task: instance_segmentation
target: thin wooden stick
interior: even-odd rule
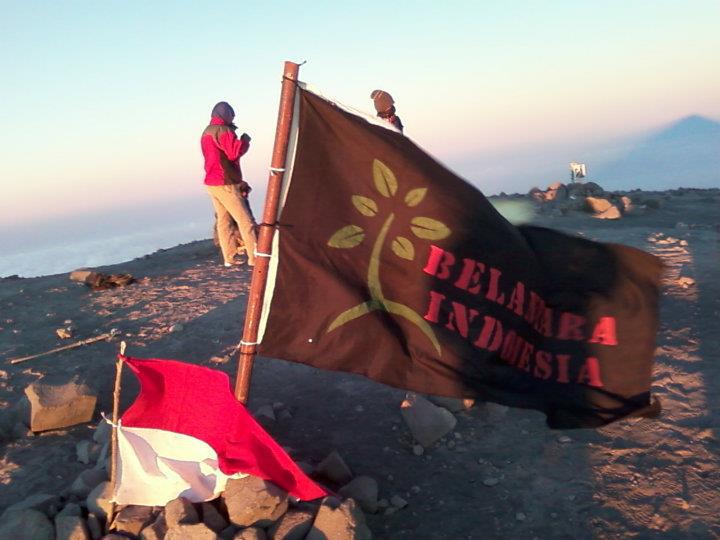
[[[292,123],[297,81],[300,65],[290,62],[285,62],[284,67],[278,118],[267,191],[263,216],[263,224],[260,228],[257,249],[259,253],[270,254],[275,229],[274,225],[277,219],[279,202],[285,168],[289,138]],[[238,370],[235,387],[235,396],[241,403],[246,403],[249,396],[249,387],[256,350],[256,345],[264,295],[270,262],[267,255],[256,257],[247,305],[245,321],[238,362]]]
[[[119,332],[115,331],[111,331],[111,332],[90,338],[85,339],[74,343],[49,350],[45,352],[9,360],[8,364],[16,364],[54,353],[79,347],[114,337]]]
[[[116,370],[113,394],[112,429],[110,456],[110,479],[113,495],[116,491],[117,475],[118,441],[117,428],[119,412],[122,370],[124,362],[121,357],[125,355],[126,345],[126,341],[121,341],[120,346],[120,354],[116,360]],[[107,524],[108,530],[112,523],[116,509],[114,501],[111,506],[111,510],[107,520]]]

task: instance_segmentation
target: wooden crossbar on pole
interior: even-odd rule
[[[299,69],[299,64],[285,61],[276,131],[262,223],[260,227],[257,245],[258,254],[267,254],[271,252],[283,179],[293,113]],[[249,387],[256,350],[256,345],[264,295],[270,263],[269,257],[263,255],[256,257],[251,283],[241,344],[239,351],[238,366],[235,388],[235,396],[241,403],[246,403],[249,395]]]

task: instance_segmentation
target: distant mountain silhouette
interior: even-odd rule
[[[679,187],[720,187],[720,123],[704,117],[694,115],[682,119],[659,131],[639,140],[613,160],[605,163],[589,164],[591,180],[596,181],[606,189],[631,189],[636,188],[655,190],[661,190]]]

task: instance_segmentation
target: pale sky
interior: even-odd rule
[[[236,124],[253,137],[252,148],[242,162],[246,178],[255,188],[255,207],[261,203],[274,133],[283,60],[306,61],[299,76],[352,107],[372,111],[369,92],[380,87],[392,93],[409,137],[490,194],[505,188],[490,177],[479,177],[477,164],[495,154],[505,156],[532,148],[541,156],[546,145],[571,147],[652,129],[693,113],[720,119],[720,1],[617,1],[417,2],[338,2],[52,1],[0,1],[0,225],[20,225],[92,211],[106,212],[137,204],[146,209],[159,205],[166,213],[176,199],[195,197],[204,201],[199,137],[217,100],[228,100],[237,112]],[[529,178],[527,188],[539,182]]]

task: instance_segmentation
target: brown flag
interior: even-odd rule
[[[472,397],[545,411],[552,427],[598,426],[628,415],[658,412],[650,392],[658,314],[658,288],[661,266],[657,258],[631,247],[593,242],[537,227],[515,227],[503,218],[477,189],[449,171],[400,134],[355,115],[306,90],[298,89],[294,149],[291,153],[263,317],[260,354],[323,368],[357,373],[396,387],[443,396]]]

